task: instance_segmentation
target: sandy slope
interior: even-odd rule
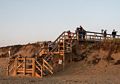
[[[36,78],[19,78],[5,77],[1,77],[0,80],[0,84],[120,84],[120,79],[119,81],[120,75],[120,65],[112,65],[108,66],[104,69],[100,68],[99,65],[94,66],[90,65],[84,64],[84,62],[74,62],[76,63],[72,63],[70,67],[65,67],[67,68],[63,71],[61,71],[57,73],[50,77],[42,78],[44,79]]]
[[[74,62],[70,64],[62,71],[56,73],[50,77],[46,77],[41,79],[39,78],[20,78],[8,77],[0,76],[0,84],[120,84],[120,45],[118,44],[110,45],[112,44],[107,42],[105,43],[100,45],[100,48],[98,45],[91,49],[90,48],[90,52],[88,52],[89,50],[85,53],[86,56],[84,60],[76,62]],[[19,49],[20,51],[17,52],[17,53],[23,50],[27,52],[22,52],[21,54],[28,52],[28,54],[30,54],[36,50],[38,49],[29,45],[25,47],[24,46]],[[0,68],[5,66],[6,62],[5,59],[1,58],[0,59]],[[1,74],[3,71],[4,70],[0,70]]]

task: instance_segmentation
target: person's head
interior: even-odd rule
[[[80,28],[84,28],[81,26],[80,24]]]
[[[83,30],[82,26],[81,28],[80,26],[80,30]]]
[[[105,30],[101,29],[101,33],[105,32],[103,31]]]
[[[101,31],[104,31],[104,29],[101,29]]]
[[[77,27],[76,30],[79,30],[79,27]]]
[[[107,30],[104,31],[107,32]]]
[[[69,33],[70,33],[70,30],[66,31]]]
[[[115,32],[115,29],[113,29],[113,32]]]

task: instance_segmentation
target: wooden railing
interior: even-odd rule
[[[105,38],[103,33],[95,32],[86,31],[85,39],[80,39],[82,40],[91,41],[89,40],[96,41],[100,41],[106,39],[114,39],[112,35],[113,34],[106,34],[106,36]],[[120,39],[120,35],[116,35],[115,38]],[[74,32],[75,36],[77,35],[75,34]]]
[[[43,76],[44,73],[45,75],[44,71],[47,70],[49,72],[51,73],[49,74],[53,74],[53,67],[44,59],[41,60],[44,62],[41,63],[36,60],[34,59],[36,58],[16,58],[15,61],[10,64],[9,63],[8,70],[8,75],[11,76],[26,76],[26,74],[31,74],[33,78],[34,77],[36,77],[34,76],[42,78]],[[30,66],[32,67],[29,67]]]
[[[36,60],[35,59],[36,64],[35,62],[36,72],[38,75],[38,76],[36,75],[38,77],[42,77],[41,78],[43,77],[43,68],[41,64]],[[38,69],[39,72],[37,72]],[[39,75],[40,75],[41,76],[39,76]]]
[[[94,39],[98,40],[109,39],[113,39],[112,34],[106,34],[106,36],[105,38],[103,33],[95,32],[86,31],[85,39],[88,40]],[[53,43],[53,44],[57,44],[57,43],[61,38],[62,36],[64,39],[68,39],[68,35],[67,31],[64,31]],[[71,36],[72,38],[70,39],[78,39],[76,37],[76,33],[72,32],[71,31]],[[116,35],[115,37],[120,39],[120,35]]]
[[[95,37],[97,38],[98,37],[101,39],[105,39],[105,38],[103,33],[95,32],[86,31],[86,36]],[[113,39],[113,38],[112,34],[106,34],[106,39]],[[120,35],[116,35],[115,37],[120,39]]]
[[[113,39],[112,34],[107,34],[105,38],[103,34],[103,33],[96,32],[86,31],[85,40],[88,41],[100,41],[106,39]],[[63,33],[59,35],[57,39],[53,42],[53,46],[54,45],[52,50],[50,51],[53,52],[57,49],[58,45],[58,43],[60,40],[61,39],[69,39],[68,36],[68,35],[67,31],[64,31]],[[77,37],[76,33],[71,32],[71,36],[72,38],[70,39],[77,39]],[[39,52],[41,53],[40,56],[44,54],[44,53],[47,54],[47,52],[44,52],[43,54],[43,49],[45,48],[41,48],[41,50]],[[120,35],[115,35],[117,36],[115,37],[120,39]]]
[[[8,64],[7,69],[7,73],[8,77],[11,73],[14,73],[15,65],[16,60],[15,59],[11,59],[11,62]]]
[[[24,77],[26,74],[27,73],[31,73],[34,78],[35,74],[35,59],[33,58],[16,58],[14,62],[10,62],[12,63],[8,65],[8,75],[12,75],[11,74],[14,76],[18,75],[18,73],[21,73]],[[29,66],[32,66],[30,69]],[[27,66],[28,66],[28,67],[27,68]]]
[[[44,58],[43,61],[43,69],[47,69],[52,75],[53,73],[53,68]]]

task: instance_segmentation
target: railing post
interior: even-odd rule
[[[7,70],[7,74],[9,77],[9,66],[8,64]]]
[[[24,60],[24,76],[26,73],[26,58],[24,58],[23,62]]]
[[[32,77],[36,76],[35,75],[35,59],[33,58],[31,58],[32,62]]]
[[[63,62],[62,60],[63,64],[63,71],[65,67],[65,53],[64,55],[65,51],[65,41],[66,39],[63,40],[63,47],[64,45],[63,49],[64,47],[63,51],[64,49],[63,54]]]
[[[15,70],[14,74],[16,77],[17,73],[17,63],[18,59],[16,57],[15,62]]]
[[[43,61],[43,65],[42,63],[43,69],[44,70],[45,69],[44,66],[44,59],[42,59]]]
[[[43,67],[39,66],[41,67],[41,79],[43,76]]]

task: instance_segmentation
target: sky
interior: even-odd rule
[[[54,41],[63,31],[69,30],[73,31],[78,27],[81,25],[83,26],[85,30],[92,31],[100,32],[102,28],[103,29],[106,29],[108,33],[111,33],[113,29],[115,29],[119,32],[117,33],[120,34],[120,0],[0,0],[0,46],[14,45],[19,44],[23,44],[35,42],[40,41],[45,41],[50,40]]]

